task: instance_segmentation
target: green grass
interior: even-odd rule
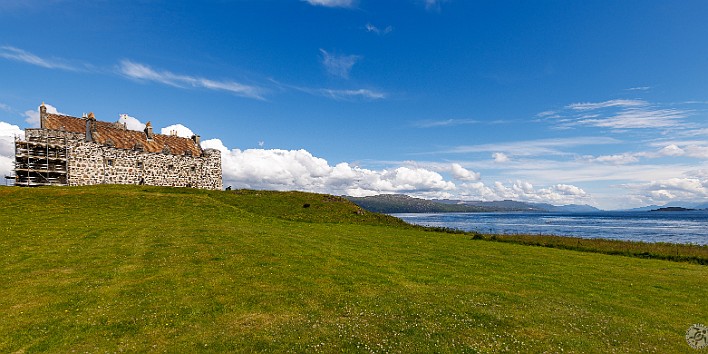
[[[387,216],[365,212],[339,198],[315,194],[244,191],[227,192],[132,186],[98,186],[65,188],[0,188],[3,209],[0,227],[0,352],[234,352],[561,352],[692,352],[683,336],[691,324],[708,322],[708,269],[702,265],[474,240],[468,235],[424,231]]]
[[[573,250],[643,258],[659,259],[708,265],[708,245],[702,245],[662,243],[655,243],[601,239],[590,239],[575,237],[554,236],[546,235],[523,235],[519,234],[507,235],[488,235],[474,234],[479,238],[502,242],[507,242],[520,244]]]

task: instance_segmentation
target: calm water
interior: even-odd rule
[[[410,223],[427,226],[446,227],[484,233],[511,234],[536,234],[570,236],[589,238],[600,238],[652,242],[687,243],[708,245],[708,211],[690,211],[688,212],[607,212],[585,213],[452,213],[427,214],[417,213],[391,214]]]

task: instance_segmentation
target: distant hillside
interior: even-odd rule
[[[680,207],[663,207],[653,210],[650,211],[653,212],[677,212],[690,211],[694,211],[697,209],[692,209]]]
[[[434,213],[457,212],[518,212],[522,211],[531,212],[595,212],[600,210],[591,206],[585,205],[575,205],[555,206],[550,204],[532,203],[522,202],[510,200],[496,201],[471,201],[449,200],[428,200],[397,194],[384,194],[380,195],[367,197],[346,197],[350,200],[366,210],[382,213]]]
[[[348,199],[362,208],[373,212],[382,213],[433,213],[456,212],[489,212],[502,210],[501,208],[461,204],[451,204],[416,198],[405,195],[395,194],[382,194],[382,195],[363,197],[346,197]]]
[[[500,209],[504,211],[528,211],[551,212],[596,212],[601,210],[588,205],[581,205],[573,204],[558,206],[545,203],[535,203],[523,202],[508,200],[504,200],[502,201],[493,201],[489,202],[479,201],[458,201],[461,203],[483,207],[491,207]]]
[[[651,211],[656,210],[662,208],[680,208],[693,209],[704,210],[702,209],[708,210],[708,202],[704,203],[696,202],[675,201],[673,202],[667,203],[663,205],[652,205],[625,210],[628,211]]]

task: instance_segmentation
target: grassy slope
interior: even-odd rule
[[[395,219],[368,213],[358,215],[356,207],[337,198],[302,193],[244,192],[231,193],[150,187],[99,186],[95,187],[34,189],[0,188],[3,209],[0,226],[0,352],[141,351],[304,351],[485,352],[494,351],[527,352],[556,351],[597,352],[691,352],[684,339],[685,330],[694,323],[708,322],[707,267],[698,265],[470,240],[470,236],[419,231],[402,225]]]

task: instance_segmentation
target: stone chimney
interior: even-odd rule
[[[150,121],[149,120],[146,124],[144,131],[148,140],[152,140],[154,135],[153,133],[153,129]]]
[[[198,145],[200,145],[200,136],[198,135],[192,135],[192,137],[191,137],[194,142]]]
[[[40,127],[43,128],[45,127],[45,120],[47,116],[47,109],[44,102],[40,105],[39,109],[40,123]]]
[[[96,119],[93,112],[90,112],[87,117],[86,121],[85,142],[92,142],[93,138],[92,133],[96,130],[95,125]]]

